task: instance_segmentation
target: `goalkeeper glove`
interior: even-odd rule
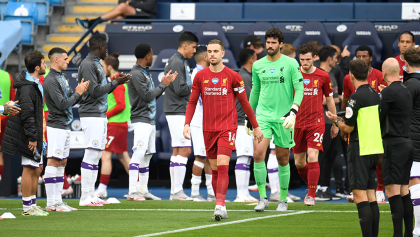
[[[245,128],[246,132],[248,135],[252,135],[253,133],[253,128],[247,116],[244,117],[246,117],[245,122]]]
[[[280,119],[280,120],[284,120],[283,125],[284,128],[289,129],[293,129],[295,124],[296,119],[296,115],[299,109],[297,105],[293,104],[289,112],[281,118]]]

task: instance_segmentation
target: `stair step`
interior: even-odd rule
[[[47,36],[47,41],[53,43],[59,43],[63,42],[70,43],[75,43],[81,38],[82,34],[69,34],[71,35],[65,34],[52,34]],[[87,36],[83,41],[83,42],[87,42],[89,39]]]
[[[90,3],[99,2],[104,3],[102,2],[110,3],[114,3],[118,4],[118,0],[77,0],[77,2],[84,3]]]
[[[72,7],[67,7],[68,11],[68,13],[77,13],[94,14],[101,15],[115,8],[114,6],[74,6]]]
[[[59,25],[56,32],[59,33],[64,33],[69,32],[67,33],[78,32],[82,32],[86,31],[77,25],[75,24],[68,24],[66,25]],[[102,24],[103,25],[96,26],[94,30],[103,32],[105,29],[106,25]]]
[[[43,51],[49,52],[52,48],[57,47],[59,47],[67,51],[68,51],[72,48],[74,44],[64,43],[60,43],[62,44],[48,44],[44,45],[42,49],[43,49]],[[78,52],[82,46],[83,45],[79,45],[76,49]]]
[[[62,17],[62,22],[67,23],[75,23],[75,19],[77,18],[86,19],[93,19],[98,17],[98,15],[88,15],[84,14],[80,15],[80,14],[78,15],[66,15]]]

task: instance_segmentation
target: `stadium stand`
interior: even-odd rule
[[[200,43],[203,43],[208,42],[213,39],[217,39],[223,42],[225,49],[229,49],[230,48],[230,44],[228,40],[225,35],[224,31],[220,23],[214,22],[206,22],[201,25],[198,29],[196,34],[198,38]]]
[[[354,53],[357,47],[361,45],[368,45],[373,51],[373,59],[372,64],[375,65],[376,63],[381,61],[383,44],[381,40],[373,23],[369,22],[357,22],[352,28],[346,40],[342,43],[342,47],[348,46],[348,49],[351,53],[351,58],[354,57]]]
[[[331,45],[331,41],[323,24],[319,22],[307,22],[302,28],[298,36],[293,43],[294,46],[298,49],[301,45],[306,43],[311,40],[314,40],[320,42],[321,44],[326,46]]]
[[[416,46],[420,44],[420,26],[419,22],[408,22],[401,27],[400,33],[406,31],[410,31],[413,33],[414,37],[414,42],[416,42]],[[399,34],[392,45],[394,56],[396,56],[400,54],[400,52],[398,46],[399,38]]]
[[[37,13],[37,24],[48,24],[51,12],[50,4],[50,0],[21,0],[18,2],[34,2],[36,3]]]
[[[165,50],[161,50],[157,56],[157,57],[153,65],[152,64],[152,68],[164,68],[165,66],[165,65],[169,59],[177,50],[175,49],[163,49]]]
[[[33,45],[35,42],[36,29],[37,19],[37,10],[36,3],[32,3],[24,2],[26,3],[9,2],[6,7],[5,12],[4,20],[20,20],[22,25],[22,39],[21,44],[29,44]]]

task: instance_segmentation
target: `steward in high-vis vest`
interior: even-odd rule
[[[347,169],[349,177],[349,184],[354,196],[354,201],[357,205],[359,220],[363,236],[378,236],[379,228],[379,209],[376,201],[375,192],[375,187],[376,167],[378,160],[378,155],[383,153],[383,148],[379,118],[379,110],[380,98],[378,94],[367,82],[368,70],[368,64],[363,60],[357,59],[350,62],[350,78],[357,91],[349,97],[350,98],[346,107],[345,121],[328,111],[326,116],[341,130],[350,135],[349,145],[347,151]]]

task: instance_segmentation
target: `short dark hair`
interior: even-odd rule
[[[409,47],[404,54],[404,58],[411,67],[415,67],[416,68],[420,67],[420,49],[419,47],[415,48],[416,47]]]
[[[136,46],[135,51],[134,53],[136,58],[138,59],[142,59],[146,57],[151,51],[151,46],[147,44],[140,44]]]
[[[414,42],[414,34],[410,31],[403,31],[399,36],[399,42],[401,39],[401,37],[403,34],[407,34],[411,36],[412,38],[412,42]]]
[[[193,33],[189,31],[184,31],[180,36],[178,42],[178,46],[179,48],[182,47],[183,44],[186,43],[198,42],[199,41],[196,35]]]
[[[333,58],[336,54],[336,49],[330,46],[323,46],[319,52],[319,57],[321,62],[323,62],[327,61],[328,57],[329,57]]]
[[[312,44],[307,43],[305,44],[304,44],[299,47],[299,52],[298,50],[299,55],[303,55],[309,53],[311,53],[313,57],[315,55],[314,53],[314,49]]]
[[[34,73],[35,71],[36,66],[42,67],[41,66],[42,59],[44,59],[44,57],[41,52],[37,51],[33,51],[27,55],[24,60],[26,68],[29,73]]]
[[[323,46],[319,41],[313,40],[309,40],[311,41],[307,41],[309,42],[307,43],[312,45],[314,50],[313,53],[315,55],[319,56],[319,52]]]
[[[284,35],[281,30],[280,30],[277,28],[273,28],[268,30],[267,30],[265,34],[265,39],[270,38],[270,37],[273,38],[278,39],[279,43],[283,42],[284,40]]]
[[[363,81],[367,80],[368,73],[369,69],[369,65],[364,60],[360,59],[357,59],[350,61],[349,68],[349,72],[354,75],[355,78],[359,81]]]
[[[202,59],[201,55],[207,53],[207,46],[205,45],[200,45],[196,47],[196,53],[194,54],[194,58],[196,62],[201,61],[199,60],[203,60]]]
[[[217,39],[214,39],[209,41],[208,45],[213,44],[219,44],[221,47],[222,51],[224,51],[224,46],[223,42]]]
[[[51,59],[54,54],[61,54],[66,53],[67,55],[67,53],[64,49],[57,47],[55,47],[51,49],[48,54],[48,58]]]
[[[99,35],[93,35],[89,40],[89,50],[91,51],[95,51],[99,49],[99,46],[103,45],[107,43],[105,38],[103,36]]]
[[[110,55],[106,57],[105,56],[104,62],[107,66],[108,65],[112,66],[113,69],[117,71],[119,68],[119,62],[118,58],[120,54],[118,53],[114,53]]]
[[[357,49],[356,47],[355,54],[356,55],[358,51],[368,51],[369,56],[371,57],[373,56],[373,52],[371,48],[369,46],[365,45],[360,45]]]
[[[239,54],[239,60],[241,65],[245,65],[249,60],[250,59],[255,56],[255,51],[251,49],[247,48],[243,49],[242,49]]]

